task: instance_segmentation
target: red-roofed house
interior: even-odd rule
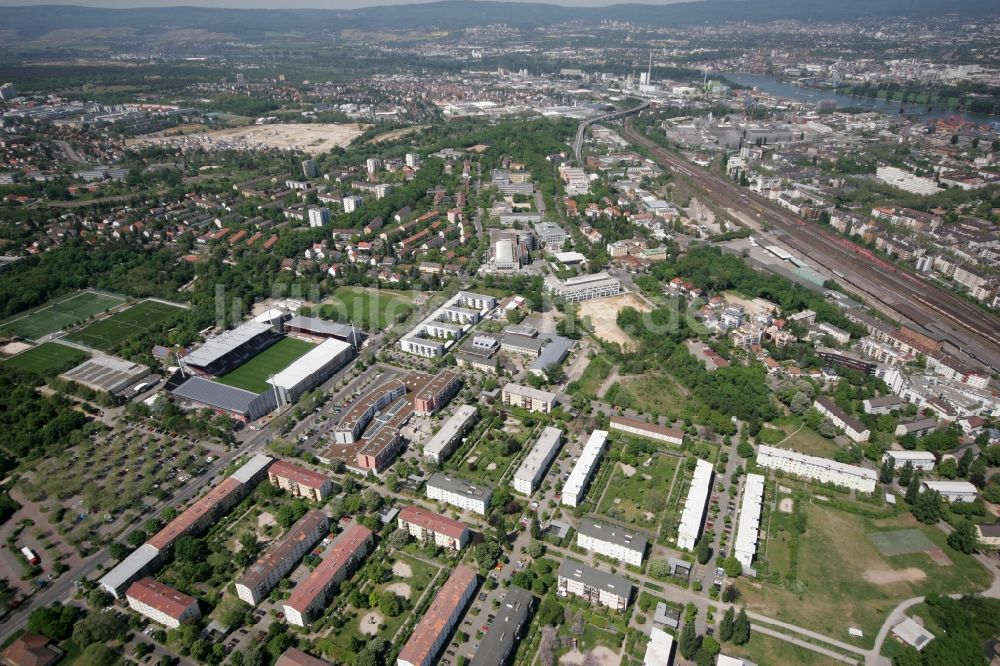
[[[436,545],[457,550],[461,549],[469,541],[469,531],[466,525],[461,522],[416,506],[411,505],[402,509],[398,515],[398,527],[408,531],[412,536],[421,541],[427,541],[433,539]]]
[[[49,638],[30,632],[26,632],[18,638],[0,654],[3,659],[3,663],[12,666],[47,666],[55,662],[62,657],[63,653],[60,649],[50,644]]]
[[[316,501],[324,500],[332,492],[332,482],[328,477],[322,474],[282,460],[276,460],[268,469],[269,480],[272,485],[283,489],[295,496],[304,497]]]
[[[154,621],[176,630],[181,624],[192,622],[200,617],[200,610],[196,599],[150,577],[145,577],[131,584],[126,594],[129,605],[132,609]]]

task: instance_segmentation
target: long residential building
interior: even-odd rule
[[[183,593],[150,577],[145,577],[131,584],[126,593],[126,597],[130,608],[156,622],[172,629],[177,629],[182,624],[193,622],[201,616],[197,599]]]
[[[747,569],[751,568],[754,557],[756,553],[765,485],[765,477],[757,474],[748,474],[745,479],[736,535],[733,549],[735,558]]]
[[[278,582],[293,569],[295,565],[329,530],[329,519],[322,511],[310,510],[300,519],[252,565],[251,565],[235,584],[238,597],[250,605],[255,606],[266,597]]]
[[[698,460],[688,492],[678,529],[677,548],[693,550],[701,534],[706,509],[711,491],[714,470],[712,464],[703,460]]]
[[[496,305],[496,299],[492,296],[462,291],[457,294],[419,323],[399,341],[400,348],[405,352],[419,356],[432,358],[444,355],[468,330]]]
[[[563,431],[551,426],[546,426],[531,450],[525,457],[513,478],[512,485],[516,491],[529,496],[538,488],[548,469],[550,464],[561,448]]]
[[[561,502],[566,506],[575,507],[583,500],[587,485],[597,467],[600,458],[604,451],[609,432],[601,430],[594,430],[590,436],[581,453],[577,462],[563,486]]]
[[[585,275],[562,280],[552,275],[546,276],[543,285],[545,291],[568,302],[576,302],[617,295],[622,292],[620,281],[604,272],[593,274]]]
[[[502,666],[507,663],[512,651],[519,641],[524,628],[532,611],[533,597],[530,592],[516,585],[510,585],[499,608],[494,612],[495,619],[488,629],[469,666]]]
[[[443,473],[435,473],[426,481],[426,494],[429,499],[444,502],[465,510],[485,516],[492,496],[492,489],[487,486],[481,486],[462,478]]]
[[[372,391],[363,399],[354,404],[343,416],[334,433],[336,442],[344,444],[351,444],[358,440],[377,412],[399,398],[406,394],[407,388],[403,381],[393,380],[378,387]]]
[[[324,500],[332,491],[332,480],[324,474],[281,460],[276,460],[268,469],[269,482],[274,486],[285,490],[298,497],[303,497],[315,501]]]
[[[456,411],[442,426],[423,447],[423,458],[433,464],[439,464],[445,461],[455,449],[463,437],[472,427],[478,417],[478,411],[476,407],[471,405],[462,405]]]
[[[555,406],[558,397],[553,393],[527,386],[511,383],[507,383],[502,390],[502,400],[504,404],[523,408],[530,411],[534,411],[549,414]]]
[[[634,566],[641,566],[647,543],[646,535],[624,529],[615,525],[600,523],[588,517],[581,520],[577,535],[577,546]]]
[[[464,565],[458,565],[442,587],[421,620],[414,629],[409,638],[397,657],[397,666],[431,666],[477,588],[478,576],[474,570]]]
[[[449,370],[445,370],[440,372],[428,381],[414,396],[414,410],[417,415],[422,416],[431,415],[446,405],[461,387],[461,382],[457,374]]]
[[[206,530],[248,494],[265,475],[273,459],[263,455],[255,455],[235,472],[214,487],[177,516],[146,542],[104,575],[98,584],[116,599],[121,599],[130,584],[143,576],[152,574],[169,559],[173,544],[182,536],[198,534]]]
[[[570,594],[583,598],[591,604],[596,603],[620,612],[625,612],[631,597],[633,586],[628,580],[620,576],[596,569],[571,558],[566,558],[561,564],[557,573],[557,588],[559,596],[565,597]]]
[[[877,472],[862,467],[844,464],[825,458],[810,456],[765,445],[761,445],[758,449],[756,461],[758,465],[767,469],[780,470],[791,475],[868,493],[874,492],[877,479]]]
[[[860,421],[847,413],[838,406],[828,396],[820,396],[815,399],[813,407],[827,418],[838,428],[842,429],[849,439],[857,443],[867,442],[870,436],[870,430]]]
[[[360,562],[368,555],[374,540],[372,531],[358,523],[350,527],[332,543],[320,562],[307,579],[296,586],[283,608],[287,621],[295,626],[306,627],[326,604],[333,589],[349,576]]]
[[[914,470],[928,471],[933,470],[936,464],[936,459],[933,453],[928,451],[888,450],[883,455],[882,461],[892,460],[897,471],[901,470],[907,462],[911,463]]]
[[[978,489],[972,483],[965,481],[931,480],[924,480],[920,482],[922,490],[928,491],[930,490],[938,492],[945,499],[950,502],[974,502],[978,495]]]
[[[436,545],[454,550],[460,550],[469,542],[469,528],[462,522],[430,511],[416,505],[408,505],[401,510],[397,517],[397,524],[399,528],[405,530],[412,536],[422,542],[433,541]]]
[[[610,430],[615,430],[642,437],[678,446],[682,445],[684,440],[684,431],[675,428],[665,427],[635,419],[619,416],[612,416],[610,420]]]

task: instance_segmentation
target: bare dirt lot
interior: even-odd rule
[[[926,573],[919,569],[911,567],[899,570],[877,570],[869,569],[864,572],[864,577],[867,581],[877,585],[886,585],[901,582],[917,582],[926,579]]]
[[[595,335],[603,340],[621,345],[623,349],[634,349],[635,343],[617,324],[617,313],[626,307],[631,307],[640,312],[648,312],[652,309],[635,294],[621,294],[621,295],[581,302],[579,311],[580,317],[589,317],[594,330]]]
[[[384,620],[383,616],[377,611],[373,610],[363,616],[359,620],[359,630],[362,635],[376,635]]]
[[[263,148],[298,149],[313,155],[325,153],[337,147],[347,146],[364,131],[365,126],[356,124],[278,124],[256,125],[174,136],[149,136],[126,140],[128,146],[145,146],[152,145],[182,147],[192,146],[243,149]]]
[[[780,512],[788,514],[792,513],[794,505],[794,502],[792,498],[782,498],[779,503],[778,508]]]
[[[572,652],[565,654],[559,659],[560,663],[569,666],[581,666],[585,663],[593,663],[602,666],[617,666],[621,661],[620,656],[605,646],[598,646],[588,653]],[[592,660],[587,659],[588,655]]]
[[[411,595],[411,588],[409,584],[400,582],[401,583],[394,583],[387,585],[384,589],[397,595],[409,600]]]
[[[402,578],[408,578],[412,577],[412,568],[407,562],[397,561],[392,564],[392,572],[393,574]]]

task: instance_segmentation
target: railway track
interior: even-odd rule
[[[627,119],[621,132],[624,138],[645,148],[656,162],[663,166],[695,177],[702,186],[704,197],[723,207],[738,209],[751,207],[784,235],[783,241],[812,260],[831,269],[847,269],[885,290],[887,294],[871,294],[891,307],[894,303],[906,303],[932,321],[944,318],[968,340],[954,339],[956,346],[964,350],[971,342],[986,350],[994,357],[993,362],[966,351],[968,355],[995,368],[1000,367],[1000,319],[965,301],[958,295],[929,283],[901,268],[884,261],[852,243],[803,221],[787,211],[773,206],[769,201],[741,188],[721,176],[709,172],[669,152],[635,130]]]

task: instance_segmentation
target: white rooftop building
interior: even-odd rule
[[[869,493],[874,491],[877,479],[876,471],[861,467],[844,464],[828,459],[761,445],[757,453],[757,464],[764,468],[780,470],[792,475],[805,478],[822,483],[830,483],[837,486]]]
[[[979,492],[974,484],[964,481],[925,480],[921,482],[921,490],[930,490],[937,491],[944,498],[950,502],[974,502]]]
[[[513,478],[512,485],[517,492],[530,496],[539,486],[551,462],[561,448],[563,430],[547,425],[543,430],[530,452],[525,457]]]
[[[693,550],[700,535],[708,499],[712,487],[713,465],[703,460],[698,460],[691,483],[679,525],[677,545],[682,549]]]
[[[462,405],[442,426],[439,431],[423,446],[423,455],[425,459],[433,464],[437,464],[446,460],[454,450],[460,439],[468,430],[478,415],[478,410],[473,405]]]
[[[746,568],[750,569],[756,552],[758,539],[763,497],[765,488],[765,477],[757,474],[748,474],[745,480],[734,547],[734,556]]]
[[[328,338],[266,381],[273,386],[282,404],[288,404],[295,401],[303,393],[311,389],[328,378],[347,363],[354,351],[353,345],[338,339]]]
[[[604,450],[609,432],[601,430],[595,430],[589,438],[579,458],[563,488],[561,503],[567,506],[576,507],[582,501],[587,484],[596,468],[598,461]]]
[[[670,666],[673,662],[673,639],[671,635],[656,627],[652,627],[650,633],[650,640],[645,651],[643,666]]]

